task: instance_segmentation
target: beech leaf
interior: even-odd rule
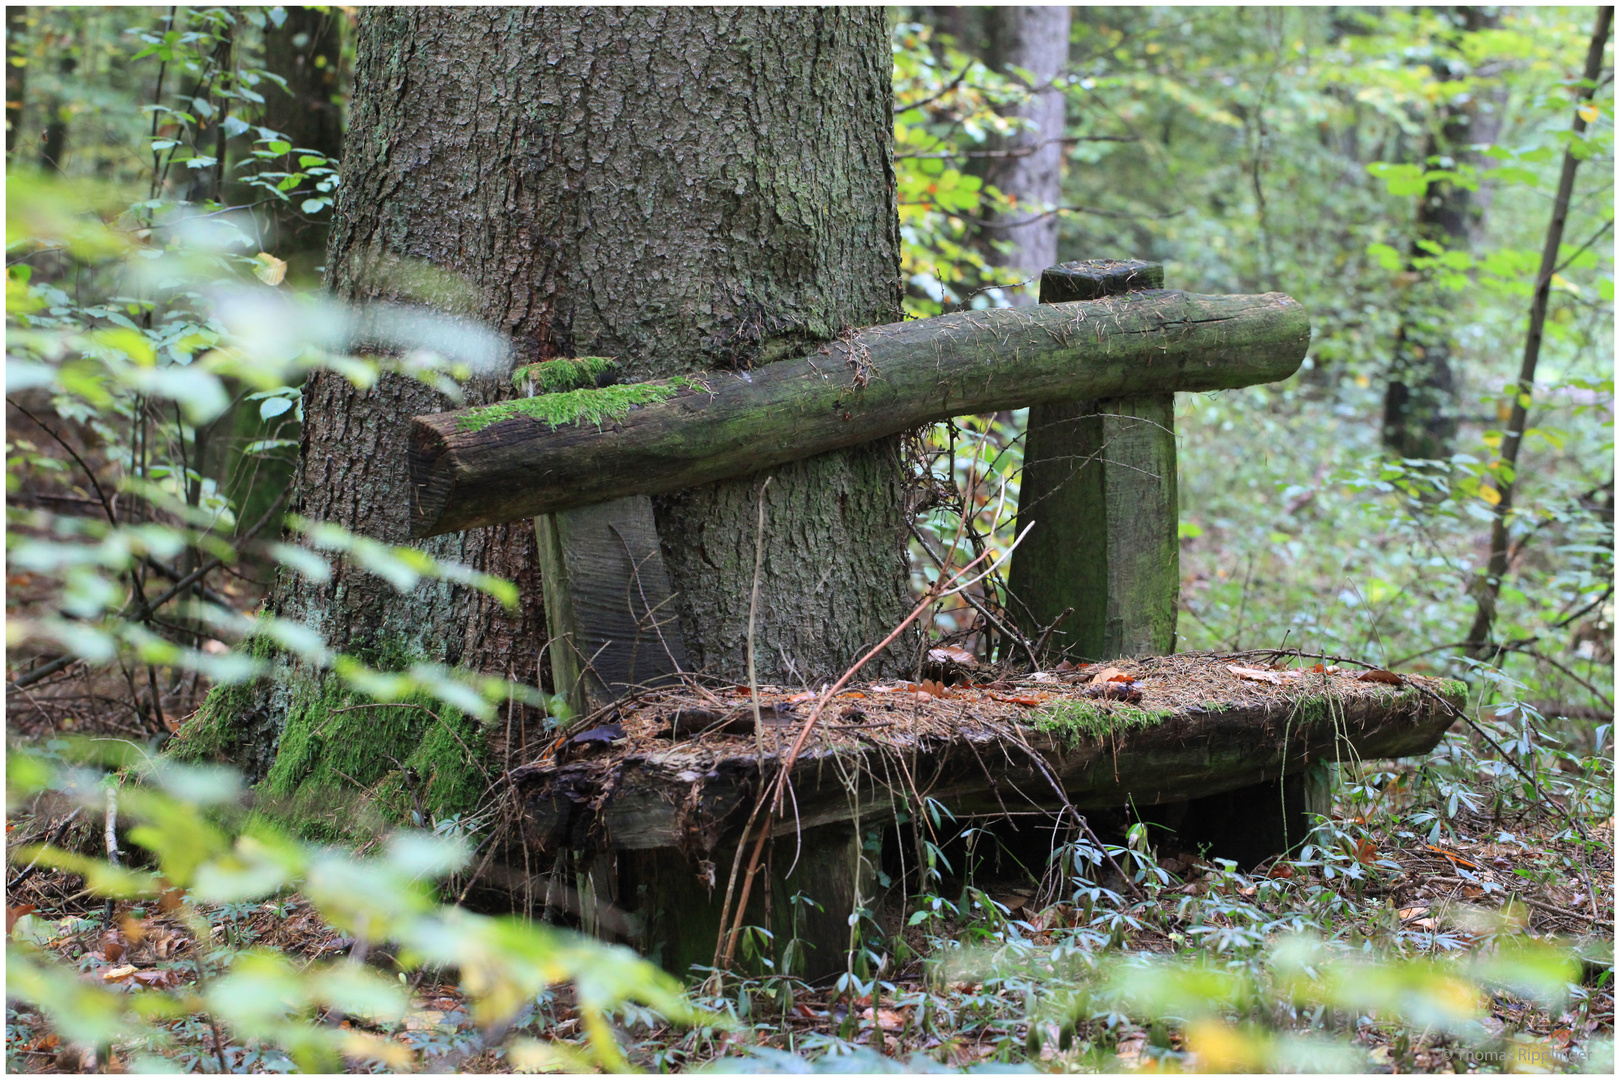
[[[1404,680],[1397,674],[1381,669],[1374,669],[1363,672],[1355,677],[1360,681],[1375,682],[1393,685],[1403,685]]]

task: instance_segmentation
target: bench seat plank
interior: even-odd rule
[[[1075,807],[1079,810],[1178,802],[1266,783],[1321,763],[1425,754],[1439,742],[1462,698],[1458,685],[1414,676],[1404,688],[1364,682],[1342,673],[1304,676],[1268,693],[1244,686],[1215,700],[1168,710],[1156,706],[1151,678],[1146,679],[1140,707],[1094,701],[1075,686],[1025,687],[1012,691],[966,690],[945,702],[921,701],[915,692],[857,691],[865,697],[839,700],[824,715],[827,731],[813,739],[793,768],[790,819],[776,828],[809,828],[916,808],[924,795],[937,800],[959,817]],[[672,847],[696,859],[734,840],[760,791],[761,770],[753,735],[716,735],[677,743],[653,733],[667,729],[675,699],[654,694],[625,710],[619,721],[629,736],[617,746],[566,762],[542,761],[514,770],[527,842],[546,850],[641,850]],[[1031,722],[1071,706],[1114,727],[1098,734],[1038,730]],[[767,729],[766,772],[772,776],[797,726]],[[1135,661],[1141,667],[1206,659],[1183,656]],[[1050,693],[1037,707],[1016,704]],[[855,707],[865,718],[838,719]]]

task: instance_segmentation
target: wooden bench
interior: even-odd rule
[[[555,360],[527,369],[533,397],[413,419],[409,448],[414,536],[536,517],[555,688],[582,711],[600,710],[629,691],[672,685],[686,666],[652,518],[650,496],[757,471],[958,415],[1031,407],[1018,528],[1035,525],[1011,563],[1009,609],[1031,639],[1069,610],[1053,636],[1053,663],[1173,653],[1179,567],[1173,394],[1275,382],[1297,371],[1311,336],[1306,312],[1287,296],[1198,296],[1162,289],[1162,267],[1143,263],[1068,263],[1044,273],[1039,307],[966,312],[856,331],[800,359],[626,387],[604,386],[604,362]],[[1424,694],[1323,692],[1328,703],[1309,716],[1286,694],[1263,706],[1222,701],[1159,711],[1152,722],[1064,742],[1005,718],[953,733],[901,734],[900,744],[832,738],[814,746],[793,766],[795,856],[776,860],[763,906],[746,917],[811,946],[801,969],[815,975],[843,969],[853,910],[870,904],[872,861],[862,846],[863,826],[896,809],[894,793],[851,796],[849,781],[898,760],[927,777],[935,796],[964,814],[1030,809],[1057,811],[1223,797],[1254,839],[1248,856],[1274,853],[1303,836],[1308,813],[1327,811],[1322,760],[1405,755],[1430,749],[1449,723],[1432,688]],[[540,761],[517,771],[530,843],[582,853],[574,904],[596,928],[633,939],[675,971],[712,957],[730,858],[749,806],[781,757],[670,743],[581,761]],[[656,694],[619,718],[631,728],[658,723]],[[987,751],[1005,771],[983,768]],[[821,906],[789,902],[802,892]]]
[[[772,911],[756,901],[744,920],[807,943],[802,970],[817,976],[844,970],[852,909],[873,906],[876,859],[869,840],[901,818],[924,822],[930,799],[958,819],[1020,817],[1031,829],[1073,826],[1075,813],[1131,806],[1177,831],[1184,845],[1251,864],[1300,842],[1329,807],[1336,762],[1402,756],[1432,749],[1461,703],[1455,687],[1419,678],[1403,688],[1360,681],[1350,672],[1278,674],[1282,687],[1238,677],[1226,659],[1178,656],[1116,662],[1142,679],[1139,705],[1096,704],[1073,682],[1039,680],[999,691],[962,688],[940,703],[904,690],[857,689],[791,767],[789,811],[772,825]],[[677,972],[712,961],[732,869],[738,838],[766,784],[779,769],[804,704],[785,727],[769,731],[763,759],[750,733],[695,739],[671,738],[678,712],[691,710],[691,693],[670,691],[640,695],[614,717],[625,738],[615,746],[515,769],[526,843],[544,852],[591,852],[576,887],[595,911],[612,903],[632,917],[618,931]],[[752,707],[741,695],[728,699],[745,730]],[[808,893],[824,910],[788,907],[794,893]],[[761,693],[767,715],[789,693]]]

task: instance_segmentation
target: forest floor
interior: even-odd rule
[[[1177,1071],[1222,1067],[1221,1048],[1189,1038],[1187,1025],[1137,1021],[1128,1010],[1086,996],[1110,970],[1153,958],[1200,958],[1232,969],[1265,964],[1266,949],[1291,928],[1367,942],[1406,957],[1463,956],[1497,942],[1506,920],[1506,933],[1574,944],[1584,958],[1576,992],[1551,1009],[1497,986],[1480,1001],[1484,1042],[1423,1030],[1394,1015],[1347,1016],[1322,1028],[1375,1072],[1495,1071],[1518,1061],[1562,1071],[1582,1069],[1588,1049],[1613,1040],[1612,956],[1614,884],[1612,819],[1584,822],[1584,842],[1549,800],[1455,810],[1442,835],[1430,835],[1434,796],[1416,789],[1416,766],[1384,764],[1374,804],[1347,796],[1333,810],[1338,849],[1301,861],[1274,860],[1247,873],[1170,846],[1143,851],[1141,881],[1080,895],[1049,874],[986,858],[971,878],[943,874],[921,892],[896,889],[865,937],[876,967],[835,987],[760,975],[693,989],[699,1003],[729,1018],[700,1028],[675,1028],[634,1007],[615,1015],[617,1035],[631,1063],[656,1071],[714,1066],[740,1071],[802,1070],[804,1056],[842,1063],[841,1071],[1029,1065],[1043,1071]],[[182,989],[196,982],[194,930],[162,905],[104,904],[88,896],[78,876],[13,865],[8,884],[8,935],[22,934],[90,982],[139,995],[150,988]],[[479,1026],[455,971],[405,971],[414,1006],[404,1018],[377,1030],[406,1049],[422,1071],[503,1072],[515,1066]],[[355,942],[328,924],[297,894],[205,911],[215,947],[274,949],[301,964],[348,954]],[[113,739],[154,736],[157,721],[113,708],[117,686],[68,688],[71,672],[12,707],[11,739],[43,742],[67,732]],[[200,1012],[165,1020],[174,1043],[165,1052],[180,1070],[278,1072],[286,1063],[276,1048],[233,1037]],[[38,1012],[8,1003],[7,1060],[14,1071],[122,1071],[129,1062],[118,1046],[102,1061],[93,1049],[63,1045]],[[569,987],[543,994],[512,1029],[543,1041],[582,1045],[586,1036]],[[7,820],[9,839],[60,837],[75,826],[19,808]],[[379,947],[364,962],[392,972],[394,959]],[[1274,1022],[1278,1033],[1312,1026],[1302,1017]],[[1255,1065],[1239,1046],[1224,1066]]]

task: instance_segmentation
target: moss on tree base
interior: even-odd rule
[[[368,701],[344,687],[334,674],[304,670],[296,682],[278,734],[267,739],[263,731],[273,707],[271,679],[215,687],[171,743],[166,753],[182,761],[217,761],[245,767],[256,783],[257,811],[308,838],[357,839],[400,825],[430,827],[437,821],[474,811],[491,788],[491,756],[481,723],[422,694],[386,704]],[[286,665],[289,660],[261,638],[248,645],[259,658]],[[394,654],[378,665],[393,671],[409,667],[409,658]],[[264,746],[260,760],[253,761],[254,748]]]

